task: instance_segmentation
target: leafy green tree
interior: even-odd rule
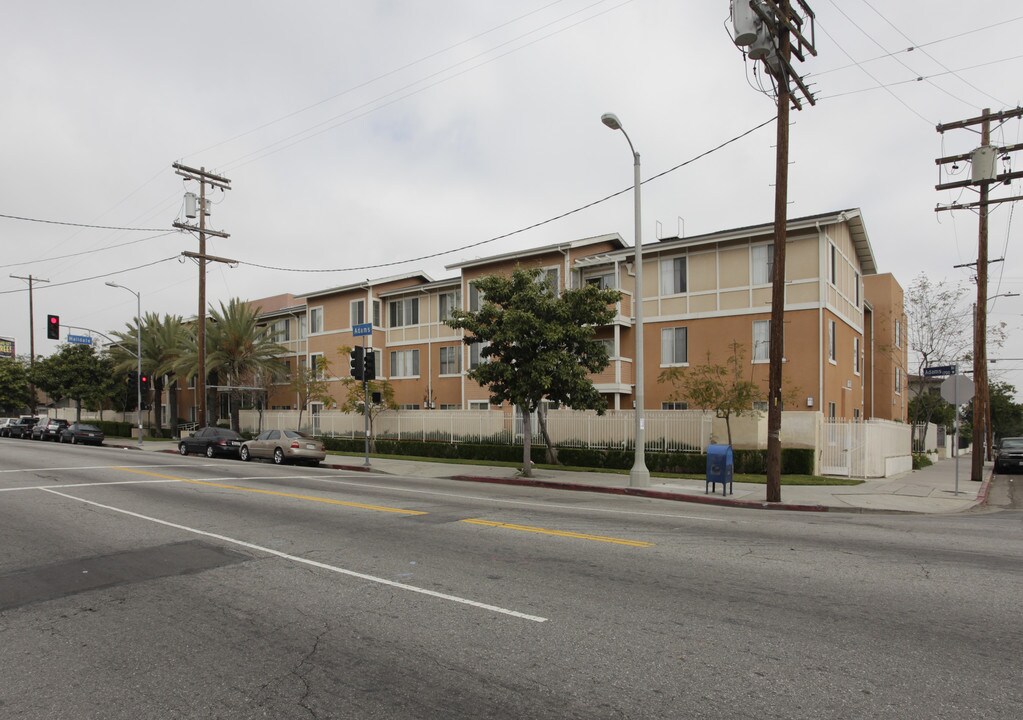
[[[312,367],[299,366],[293,370],[289,387],[297,396],[299,413],[298,425],[301,429],[302,417],[305,410],[311,402],[320,402],[326,405],[333,401],[326,378],[330,375],[330,364],[323,355],[316,357]]]
[[[998,438],[1023,436],[1023,405],[1016,403],[1014,399],[1016,389],[1013,385],[1003,382],[994,382],[989,385],[989,396],[991,407],[991,421],[995,434]],[[966,406],[962,414],[963,421],[972,425],[973,419],[973,407],[972,403]]]
[[[30,408],[31,394],[28,371],[24,362],[17,358],[2,357],[0,361],[0,411],[9,414],[15,414]]]
[[[387,380],[373,380],[368,382],[369,398],[368,412],[369,424],[369,442],[370,452],[376,452],[374,424],[378,416],[387,411],[399,409],[394,398],[394,386]],[[341,378],[341,384],[346,393],[345,399],[339,408],[342,412],[363,414],[366,403],[366,386],[364,382],[351,376]],[[380,397],[380,402],[372,402],[377,393]],[[347,355],[347,350],[343,349],[342,357]]]
[[[591,284],[557,293],[538,269],[517,268],[510,276],[494,275],[474,280],[473,284],[484,296],[482,307],[476,312],[455,310],[447,323],[451,328],[467,330],[465,344],[487,343],[480,352],[482,362],[468,373],[468,377],[489,389],[491,404],[509,402],[519,409],[523,417],[523,476],[531,477],[531,432],[529,419],[545,398],[573,409],[592,409],[603,414],[607,405],[588,376],[607,367],[609,360],[604,344],[594,339],[596,326],[605,325],[613,320],[620,293],[616,290],[605,290]]]
[[[73,400],[76,405],[76,420],[80,420],[83,401],[98,405],[104,399],[104,389],[108,376],[109,367],[104,365],[92,346],[64,344],[52,355],[37,362],[31,375],[36,386],[43,389],[56,403],[65,398]]]
[[[730,344],[731,353],[724,365],[711,362],[711,352],[707,352],[707,363],[686,367],[673,367],[662,371],[658,378],[658,383],[669,383],[673,386],[672,399],[685,400],[697,408],[714,411],[717,417],[725,420],[728,437],[728,444],[732,446],[732,436],[730,422],[732,416],[759,416],[755,403],[764,401],[764,394],[758,383],[743,378],[744,349],[741,343],[734,341]]]

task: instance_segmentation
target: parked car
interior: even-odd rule
[[[101,445],[105,438],[104,432],[94,425],[80,423],[72,423],[61,431],[59,438],[61,443]]]
[[[52,418],[41,418],[37,424],[31,430],[31,438],[35,440],[50,440],[55,441],[59,439],[60,432],[70,424],[67,420]]]
[[[0,436],[3,436],[3,430],[10,426],[17,423],[18,419],[16,418],[4,418],[0,420]]]
[[[240,450],[240,457],[244,462],[254,458],[272,459],[275,464],[281,464],[294,462],[316,465],[323,461],[326,455],[322,441],[296,430],[283,430],[276,429],[265,431],[252,440],[244,442]]]
[[[996,452],[994,462],[994,469],[996,473],[1003,472],[1020,472],[1023,468],[1023,437],[1008,437],[1000,439],[996,448]]]
[[[32,429],[40,419],[34,416],[22,416],[14,423],[0,429],[0,435],[6,437],[21,438],[25,438],[29,437]]]
[[[239,450],[244,440],[241,435],[232,430],[218,427],[206,427],[200,429],[190,436],[181,440],[178,446],[179,453],[184,456],[193,453],[203,454],[211,458],[220,455],[239,458]]]

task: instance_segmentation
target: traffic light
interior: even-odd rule
[[[47,315],[47,338],[53,340],[59,340],[59,316],[51,314]]]
[[[138,373],[135,371],[129,371],[127,375],[127,381],[128,385],[137,383],[138,379]]]
[[[147,373],[143,373],[140,377],[140,388],[146,391],[149,387],[149,377]]]
[[[368,381],[376,379],[375,354],[371,349],[365,353],[364,360],[364,379]]]
[[[364,371],[365,351],[363,347],[355,347],[351,352],[350,368],[352,377],[353,377],[359,380],[364,380]]]

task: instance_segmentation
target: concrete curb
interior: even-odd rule
[[[992,471],[983,482],[978,491],[976,504],[972,507],[985,507],[987,506],[990,489],[994,474],[992,469]]]
[[[821,505],[806,505],[786,503],[769,503],[765,501],[747,501],[711,495],[693,495],[667,492],[642,488],[597,486],[522,478],[507,478],[484,476],[456,475],[449,478],[456,481],[477,482],[577,491],[630,496],[749,509],[761,509],[812,512],[828,512],[831,508]]]

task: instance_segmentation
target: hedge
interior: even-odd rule
[[[414,440],[377,439],[375,443],[377,453],[389,455],[428,457],[435,458],[521,462],[523,450],[521,445],[484,445],[471,443],[429,442]],[[561,464],[570,466],[621,469],[630,469],[634,461],[633,450],[558,447],[558,456]],[[703,475],[706,471],[706,454],[648,452],[644,455],[648,469],[653,472]],[[814,453],[812,449],[782,448],[782,474],[813,475]],[[733,450],[734,470],[735,474],[766,474],[766,450]],[[322,437],[326,450],[357,453],[364,451],[364,439]],[[533,462],[542,464],[546,459],[545,447],[533,445],[531,455]]]

